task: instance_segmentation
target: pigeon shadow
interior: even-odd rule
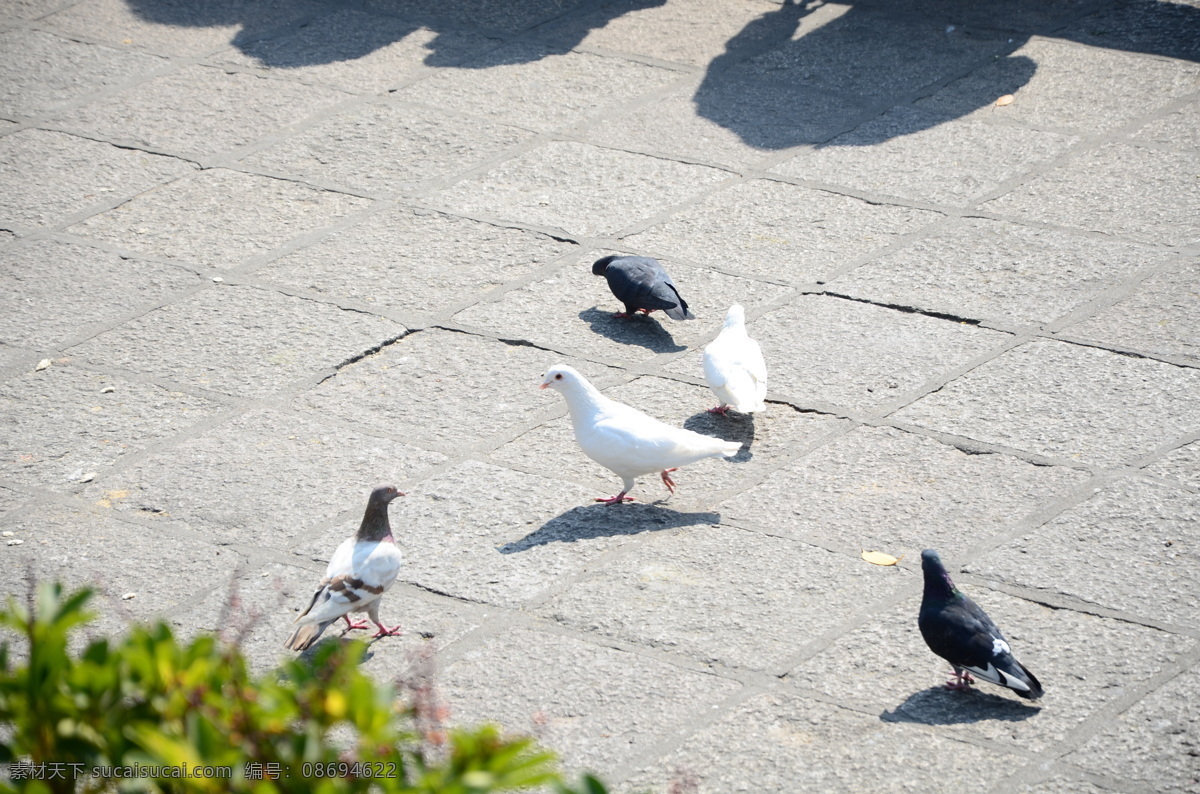
[[[513,554],[553,543],[570,543],[602,537],[628,536],[685,526],[720,523],[720,514],[711,512],[684,513],[656,505],[636,502],[610,506],[599,504],[576,507],[554,518],[527,536],[497,548],[503,554]]]
[[[611,312],[602,311],[597,306],[580,312],[579,317],[589,323],[593,332],[620,344],[645,347],[655,353],[671,353],[685,351],[686,347],[676,343],[671,335],[655,318],[641,314],[626,318],[615,318]]]
[[[755,419],[753,414],[741,414],[732,410],[723,416],[704,411],[691,416],[684,422],[683,427],[694,432],[728,441],[737,441],[743,445],[735,456],[722,459],[731,463],[743,463],[753,459],[752,447],[755,437]]]
[[[937,686],[911,694],[906,700],[890,711],[880,713],[880,720],[887,722],[904,722],[931,725],[951,725],[975,723],[985,721],[1002,721],[1013,722],[1026,720],[1040,713],[1041,707],[1031,705],[1009,698],[976,689],[964,691],[951,691],[942,686]]]

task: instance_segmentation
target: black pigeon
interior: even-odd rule
[[[607,256],[596,261],[592,266],[593,274],[605,276],[611,291],[626,306],[626,311],[614,316],[627,317],[640,310],[647,314],[655,310],[664,310],[668,316],[675,320],[695,319],[672,280],[659,263],[654,258],[633,256]]]
[[[954,586],[936,551],[928,549],[921,552],[924,577],[924,592],[918,621],[920,630],[927,644],[934,653],[950,662],[954,669],[954,678],[945,685],[949,689],[963,690],[971,687],[973,673],[982,679],[1012,689],[1021,697],[1034,700],[1042,696],[1043,690],[1036,677],[1013,657],[1009,645],[996,625],[978,605]]]

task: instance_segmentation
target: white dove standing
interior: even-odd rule
[[[745,327],[745,313],[742,305],[734,304],[728,310],[722,331],[704,350],[703,363],[706,381],[721,403],[709,413],[726,414],[731,407],[742,414],[766,410],[764,401],[767,387],[767,368],[758,343],[749,337]]]
[[[576,440],[586,455],[623,479],[622,491],[615,496],[595,500],[610,505],[634,500],[626,495],[634,488],[636,477],[660,471],[661,480],[672,494],[676,484],[669,475],[681,467],[708,457],[735,456],[742,445],[738,442],[726,441],[668,425],[633,408],[605,397],[578,372],[567,365],[557,365],[546,373],[540,388],[550,387],[562,393],[567,402]]]
[[[372,491],[361,525],[356,534],[338,546],[309,605],[294,622],[299,624],[285,643],[286,648],[302,651],[313,645],[327,627],[339,618],[345,619],[349,629],[370,629],[368,622],[352,623],[347,615],[351,612],[365,612],[379,629],[373,638],[399,634],[399,626],[389,629],[379,621],[379,606],[382,595],[397,578],[403,557],[394,541],[388,517],[388,505],[394,498],[405,495],[392,486],[379,486]]]

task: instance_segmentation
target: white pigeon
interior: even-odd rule
[[[721,403],[708,412],[725,415],[730,408],[742,413],[751,413],[766,410],[764,401],[767,387],[767,371],[759,344],[748,336],[745,326],[745,313],[742,305],[734,304],[728,310],[722,331],[704,350],[703,364],[706,381]]]
[[[623,486],[618,496],[595,499],[610,505],[634,500],[626,495],[635,486],[635,477],[660,471],[661,480],[672,494],[676,484],[669,475],[681,467],[708,457],[735,456],[741,447],[740,442],[726,441],[672,426],[604,396],[577,371],[567,365],[557,365],[546,373],[540,388],[550,387],[562,393],[567,402],[576,440],[586,455],[622,478]]]
[[[288,649],[302,651],[314,644],[328,626],[340,618],[345,619],[349,629],[370,629],[368,622],[352,623],[347,615],[351,612],[365,612],[379,629],[373,637],[391,636],[399,633],[400,626],[389,629],[380,622],[378,609],[382,595],[397,578],[403,558],[394,541],[388,517],[388,505],[394,498],[405,495],[392,486],[379,486],[372,491],[361,525],[356,534],[338,546],[309,605],[294,622],[300,624],[284,644]]]

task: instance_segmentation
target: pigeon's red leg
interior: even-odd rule
[[[372,637],[372,639],[387,636],[395,636],[399,635],[401,626],[398,625],[391,629],[389,629],[381,623],[377,622],[378,630]]]
[[[610,506],[615,504],[619,504],[626,501],[630,502],[635,501],[634,497],[626,496],[627,491],[621,491],[617,496],[607,498],[601,497],[594,498],[596,502],[603,503]]]
[[[664,484],[672,495],[675,491],[676,484],[670,476],[670,473],[678,470],[677,466],[676,468],[669,468],[662,471],[660,476]]]
[[[348,625],[347,631],[354,629],[366,629],[370,628],[370,624],[366,621],[362,621],[358,623],[352,623],[347,615],[342,616]]]
[[[721,405],[716,407],[708,409],[708,413],[714,414],[718,414],[722,416],[727,416],[727,412],[730,410],[730,406],[726,405]]]
[[[634,315],[626,312],[618,312],[611,315],[615,318],[625,319]]]
[[[945,688],[949,690],[960,691],[970,690],[973,679],[970,674],[965,672],[961,673],[955,670],[951,672],[953,678],[945,683]]]
[[[644,314],[648,316],[652,311],[655,311],[652,309],[641,309],[637,310],[640,311],[644,313]]]

